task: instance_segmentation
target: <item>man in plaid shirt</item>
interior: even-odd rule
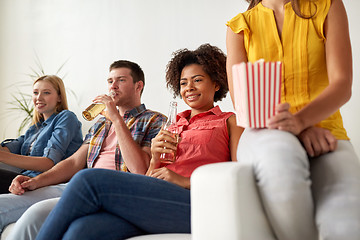
[[[35,234],[45,218],[57,201],[66,185],[62,183],[69,181],[72,176],[85,167],[92,168],[103,168],[140,174],[145,174],[151,158],[151,139],[157,135],[166,119],[164,115],[147,109],[141,102],[141,96],[144,86],[144,74],[141,68],[135,63],[129,61],[122,60],[112,63],[107,81],[109,90],[113,96],[103,95],[98,96],[92,101],[105,104],[107,111],[102,114],[107,117],[100,118],[90,129],[86,136],[83,144],[73,155],[59,163],[49,170],[33,178],[29,178],[25,176],[17,176],[9,189],[12,193],[24,196],[8,200],[13,203],[15,211],[10,210],[7,216],[0,217],[0,224],[2,219],[4,225],[16,221],[27,208],[35,203],[46,199],[57,198],[40,202],[28,210],[33,213],[24,215],[11,233],[15,239],[20,239],[26,234]],[[29,233],[28,228],[32,229]]]

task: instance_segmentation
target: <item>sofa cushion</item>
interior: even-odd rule
[[[191,240],[191,235],[189,234],[153,234],[149,235],[145,235],[136,237],[129,238],[128,240]]]
[[[189,234],[155,234],[151,235],[146,235],[135,237],[128,239],[129,240],[191,240],[191,235]],[[10,232],[14,225],[14,222],[6,227],[5,227],[3,232],[2,232],[0,240],[5,240],[7,236]]]

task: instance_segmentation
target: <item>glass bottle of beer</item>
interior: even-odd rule
[[[92,103],[90,106],[85,109],[82,113],[83,118],[88,121],[91,121],[101,113],[105,108],[106,107],[105,104],[101,103]],[[108,95],[112,97],[115,96],[116,93],[114,92],[110,92]]]
[[[170,103],[169,112],[167,121],[163,127],[163,129],[170,131],[176,139],[177,141],[178,139],[178,128],[176,119],[177,113],[177,102],[173,101],[171,102]],[[176,153],[162,153],[160,156],[160,160],[162,163],[166,163],[166,164],[174,162],[176,157]]]

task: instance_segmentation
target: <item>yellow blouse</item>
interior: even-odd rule
[[[282,96],[282,102],[289,102],[291,106],[290,112],[294,113],[298,111],[318,96],[329,84],[328,79],[325,55],[325,37],[323,31],[323,26],[331,4],[331,0],[319,0],[312,4],[301,1],[301,12],[306,16],[313,15],[316,9],[316,13],[312,18],[307,19],[297,16],[293,10],[290,2],[285,5],[284,21],[281,38],[279,36],[274,15],[272,10],[263,6],[261,2],[256,6],[250,10],[239,14],[226,23],[235,33],[244,32],[244,42],[247,55],[248,61],[254,62],[260,59],[267,61],[283,61]],[[337,139],[349,139],[343,126],[342,118],[339,110],[325,120],[321,121],[317,126],[329,129]]]

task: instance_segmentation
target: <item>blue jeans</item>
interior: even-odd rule
[[[125,239],[134,236],[155,233],[190,233],[190,191],[166,181],[146,176],[102,169],[85,169],[76,174],[68,184],[59,201],[43,225],[36,239]]]

